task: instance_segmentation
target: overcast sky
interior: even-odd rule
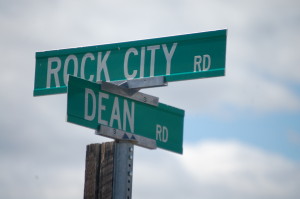
[[[23,198],[27,199],[74,199],[83,197],[86,144],[111,141],[95,135],[92,130],[66,122],[66,94],[50,96],[33,97],[33,92],[35,65],[35,52],[58,49],[97,45],[224,29],[228,29],[226,64],[226,76],[222,77],[170,83],[168,87],[144,90],[143,92],[158,96],[162,102],[185,110],[184,137],[183,156],[159,149],[154,151],[135,147],[133,183],[133,198],[212,199],[224,198],[291,199],[300,198],[300,36],[300,2],[296,0],[262,0],[241,1],[231,0],[225,1],[217,0],[203,1],[177,0],[153,1],[131,0],[126,1],[66,0],[14,0],[8,1],[0,0],[0,94],[0,198],[11,199]]]

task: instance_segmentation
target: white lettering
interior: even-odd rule
[[[201,69],[200,65],[202,61],[202,57],[200,56],[195,56],[194,59],[194,72],[198,71],[196,70],[201,71]]]
[[[107,51],[106,54],[105,53],[103,60],[102,57],[102,52],[98,52],[97,70],[97,81],[100,81],[101,79],[101,74],[102,70],[104,71],[105,79],[105,80],[109,82],[110,80],[110,79],[107,67],[107,63],[106,63],[108,58],[110,54],[110,51]]]
[[[145,47],[142,47],[141,49],[141,53],[140,68],[140,78],[143,78],[144,76],[144,72],[145,58]]]
[[[206,54],[207,55],[203,55],[203,71],[208,71],[210,68],[211,64],[211,60],[210,55]]]
[[[122,129],[121,124],[120,112],[119,105],[119,101],[117,96],[116,98],[115,96],[112,110],[111,119],[110,117],[110,122],[109,126],[111,126],[112,127],[115,119],[116,120],[117,120],[118,125],[118,129]]]
[[[161,140],[161,136],[162,130],[161,125],[158,125],[157,123],[156,128],[156,140]]]
[[[101,99],[105,98],[103,99],[108,99],[109,97],[109,95],[105,93],[99,92],[98,105],[98,123],[104,125],[108,125],[108,122],[107,121],[102,119],[102,111],[105,111],[106,110],[106,106],[103,105],[103,100]]]
[[[167,142],[168,140],[168,128],[164,126],[163,127],[163,135],[162,140],[163,142]]]
[[[168,52],[167,45],[165,44],[162,45],[163,49],[166,59],[167,62],[166,67],[166,75],[170,75],[171,67],[171,60],[174,54],[175,50],[177,46],[177,43],[173,43],[172,47],[170,51],[171,52]]]
[[[162,141],[163,142],[167,142],[168,140],[168,128],[164,126],[162,126],[158,124],[156,126],[156,140]]]
[[[152,45],[154,46],[149,46],[148,45],[147,50],[150,50],[151,51],[150,66],[150,77],[153,77],[154,76],[155,60],[155,51],[161,48],[160,47],[159,45]]]
[[[128,103],[126,99],[124,99],[124,103],[123,118],[123,130],[126,131],[126,119],[128,120],[130,129],[133,134],[134,132],[134,114],[135,104],[133,101],[131,104],[131,111],[129,111]]]
[[[84,119],[87,120],[91,121],[94,120],[96,111],[96,98],[95,94],[92,89],[85,88],[85,98]],[[92,107],[91,111],[92,110],[91,114],[89,114],[89,96],[93,97],[91,98],[92,102]]]
[[[64,84],[67,85],[68,83],[68,73],[69,75],[68,70],[69,62],[72,60],[74,63],[74,70],[73,74],[74,76],[78,76],[78,60],[76,56],[74,55],[69,55],[66,59],[64,65]]]
[[[138,51],[134,48],[131,48],[127,50],[125,54],[124,63],[124,74],[127,80],[128,79],[132,79],[136,76],[137,72],[137,70],[133,70],[133,73],[130,75],[128,72],[128,62],[129,56],[132,52],[134,55],[138,55]]]
[[[95,58],[93,54],[91,53],[86,53],[83,57],[81,63],[81,77],[82,79],[86,79],[85,76],[85,67],[86,61],[89,57],[91,60],[95,60]],[[89,81],[93,81],[94,75],[90,75]]]
[[[208,71],[210,69],[211,65],[211,59],[210,55],[206,54],[204,55],[203,56],[203,57],[199,55],[194,57],[194,72],[199,71]],[[201,64],[202,62],[202,66],[201,68]]]
[[[50,57],[52,58],[48,58],[48,62],[47,79],[47,85],[46,83],[47,88],[50,88],[51,86],[51,75],[54,75],[55,85],[56,87],[60,87],[59,77],[58,76],[58,72],[61,68],[61,61],[59,57]],[[55,62],[57,63],[57,67],[56,68],[52,68],[52,63],[53,63]]]
[[[92,89],[86,88],[85,91],[84,117],[85,120],[91,121],[95,119],[96,112],[98,107],[98,124],[109,126],[115,128],[129,132],[134,133],[135,106],[135,102],[133,100],[130,105],[127,99],[123,99],[123,104],[119,102],[119,97],[114,97],[113,105],[108,108],[107,105],[111,103],[113,98],[110,99],[110,95],[107,93],[99,92],[98,95],[98,99],[97,99],[95,94]],[[110,112],[110,118],[107,118],[109,114]],[[98,100],[98,104],[97,105],[97,100]]]

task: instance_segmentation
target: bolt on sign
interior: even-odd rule
[[[95,46],[67,49],[39,52],[36,53],[36,68],[35,73],[34,96],[63,93],[67,92],[68,76],[70,74],[93,82],[102,81],[108,82],[143,78],[148,77],[164,76],[167,82],[221,76],[225,76],[225,68],[226,46],[227,30],[219,30],[210,32],[198,33],[144,40]]]
[[[157,147],[178,153],[182,153],[183,135],[184,110],[176,108],[160,103],[156,106],[151,105],[125,97],[102,90],[102,85],[73,76],[69,76],[67,100],[67,121],[73,123],[97,130],[103,125],[120,130],[151,139],[156,140]]]

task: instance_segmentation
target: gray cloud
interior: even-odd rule
[[[219,141],[206,141],[191,145],[185,145],[184,156],[176,156],[172,154],[165,154],[159,151],[158,152],[136,151],[134,189],[134,196],[138,198],[203,198],[268,198],[298,198],[300,194],[298,188],[300,180],[299,164],[270,153],[265,152],[238,142],[232,141],[223,142]]]
[[[171,83],[167,88],[144,90],[160,97],[162,102],[186,109],[188,114],[227,114],[225,106],[229,105],[238,110],[248,109],[269,114],[275,111],[299,111],[299,94],[290,88],[289,84],[295,84],[296,90],[299,86],[299,39],[299,1],[248,1],[247,3],[238,1],[173,1],[145,3],[137,0],[133,1],[104,2],[98,1],[35,1],[0,1],[0,8],[0,52],[1,56],[0,63],[0,111],[0,198],[81,198],[83,194],[85,147],[90,143],[108,141],[103,138],[94,135],[93,131],[65,122],[66,108],[66,95],[40,97],[36,98],[32,97],[34,81],[35,52],[39,51],[109,43],[228,28],[227,65],[227,73],[225,77],[185,82]],[[299,198],[299,166],[293,162],[238,143],[204,142],[194,146],[185,145],[185,155],[179,156],[159,150],[155,151],[136,150],[134,182],[134,197],[139,198],[247,198]],[[233,117],[239,117],[238,113],[231,111]]]

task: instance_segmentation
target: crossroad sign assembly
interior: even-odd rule
[[[106,126],[111,128],[120,130],[151,139],[156,140],[157,147],[178,153],[182,153],[183,132],[184,110],[176,108],[160,103],[156,105],[149,104],[119,95],[104,91],[101,84],[99,84],[73,76],[69,76],[67,102],[67,121],[73,123],[97,130],[102,126]]]
[[[227,30],[220,30],[208,32],[191,34],[144,40],[86,47],[39,52],[36,53],[36,62],[34,92],[34,96],[63,93],[67,92],[68,74],[73,75],[93,82],[104,81],[108,82],[161,76],[165,77],[166,82],[222,76],[225,74],[225,68],[226,46]]]
[[[67,122],[94,129],[97,135],[108,137],[116,140],[114,149],[108,147],[104,154],[101,148],[101,164],[98,159],[93,157],[87,165],[97,165],[102,168],[105,164],[107,169],[97,172],[87,170],[86,181],[94,187],[101,187],[98,179],[106,177],[112,186],[110,193],[115,198],[130,198],[132,187],[133,144],[151,149],[160,148],[181,154],[183,153],[183,142],[184,110],[179,109],[159,102],[158,98],[138,91],[143,88],[166,86],[168,82],[202,78],[216,77],[225,75],[226,48],[227,30],[207,32],[128,42],[94,46],[41,52],[36,52],[36,61],[34,90],[33,95],[38,96],[63,93],[67,93]],[[93,189],[88,188],[87,195],[94,193]],[[114,163],[108,167],[108,162]],[[106,152],[113,155],[106,156]],[[89,183],[90,179],[94,183]]]

